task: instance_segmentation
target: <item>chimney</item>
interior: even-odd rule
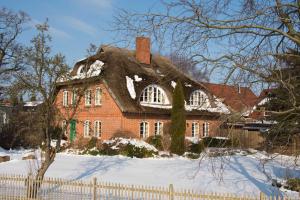
[[[137,37],[136,40],[136,59],[141,63],[146,64],[150,64],[150,59],[151,55],[150,50],[150,39],[146,37]]]

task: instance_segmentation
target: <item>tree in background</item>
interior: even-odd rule
[[[270,91],[269,97],[268,95],[269,100],[266,105],[266,109],[271,111],[275,111],[273,115],[270,116],[270,119],[275,121],[279,123],[274,124],[270,131],[271,132],[267,135],[268,143],[272,145],[276,145],[285,146],[289,145],[297,134],[300,134],[300,111],[292,109],[294,106],[299,107],[300,105],[300,54],[299,50],[294,50],[290,49],[287,53],[278,57],[278,62],[281,63],[282,68],[273,72],[272,76],[282,80],[282,82],[275,85],[275,88]]]
[[[186,121],[185,110],[184,93],[182,85],[180,81],[179,79],[174,90],[172,99],[173,99],[172,105],[171,116],[171,126],[170,130],[171,140],[171,146],[170,148],[171,152],[176,154],[181,155],[185,152],[185,148],[184,143],[185,139]]]
[[[17,40],[24,30],[24,24],[29,21],[29,17],[26,13],[22,12],[15,13],[5,8],[0,8],[0,85],[11,78],[13,73],[22,69],[24,62],[23,52],[24,48]],[[1,90],[1,85],[0,88]],[[1,96],[1,91],[0,94]]]
[[[197,63],[190,58],[186,55],[181,54],[174,52],[167,56],[168,57],[169,57],[173,64],[181,71],[189,75],[194,79],[198,81],[202,81],[207,82],[209,81],[208,73],[209,72],[205,69],[202,70],[201,68],[197,67]]]

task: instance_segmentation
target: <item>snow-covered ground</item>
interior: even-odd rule
[[[241,154],[228,157],[214,157],[192,160],[183,157],[163,158],[149,158],[145,159],[131,158],[120,156],[96,156],[78,155],[63,153],[59,153],[47,172],[45,176],[77,180],[89,180],[93,177],[97,177],[99,181],[105,181],[128,184],[137,184],[155,186],[167,186],[172,183],[176,189],[186,188],[206,192],[214,192],[256,195],[261,191],[268,195],[277,193],[279,190],[271,186],[271,182],[263,172],[263,168],[261,164],[269,158],[260,152],[252,152],[254,153],[245,155]],[[0,174],[4,173],[13,174],[26,174],[37,166],[37,161],[22,160],[22,155],[28,153],[28,150],[11,151],[6,151],[0,148],[0,152],[5,153],[10,155],[12,160],[8,162],[0,163]],[[278,156],[266,165],[265,170],[273,179],[282,180],[287,176],[300,177],[300,167],[295,167],[292,157],[282,156]],[[284,191],[280,191],[293,196],[298,196],[297,192]]]

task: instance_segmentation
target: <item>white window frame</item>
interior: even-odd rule
[[[203,137],[208,137],[209,135],[209,122],[204,122],[203,125]]]
[[[192,129],[191,136],[194,137],[199,137],[199,129],[200,131],[199,127],[199,123],[197,122],[192,122]]]
[[[93,90],[89,89],[85,91],[85,106],[91,106],[92,102],[92,91]]]
[[[85,120],[83,125],[84,127],[84,137],[90,137],[90,120]]]
[[[201,90],[195,90],[195,92],[194,90],[190,96],[189,103],[192,106],[201,106],[205,104],[206,104],[207,99],[207,95]]]
[[[71,105],[75,106],[77,102],[77,91],[78,90],[74,89],[71,94]]]
[[[62,122],[62,130],[64,135],[67,135],[67,122],[68,121],[64,120]]]
[[[68,106],[68,92],[69,91],[65,90],[63,92],[63,106],[66,107]]]
[[[99,87],[97,87],[95,91],[95,105],[98,106],[102,104],[102,89]]]
[[[164,122],[158,121],[154,123],[154,135],[163,135],[163,123]]]
[[[165,91],[160,87],[157,85],[150,85],[143,89],[143,90],[140,96],[140,102],[146,104],[155,104],[164,105],[169,104],[169,102],[166,95]]]
[[[142,121],[140,124],[140,137],[144,139],[148,137],[149,135],[149,123],[146,121]]]
[[[94,122],[94,136],[97,137],[101,137],[102,125],[101,121],[97,120],[95,121]]]

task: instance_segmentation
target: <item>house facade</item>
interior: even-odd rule
[[[200,138],[206,136],[214,136],[218,134],[218,129],[221,123],[220,116],[224,114],[228,114],[231,112],[223,102],[211,93],[205,85],[192,79],[178,70],[168,59],[158,55],[151,54],[150,47],[150,42],[148,38],[140,37],[136,39],[136,50],[132,51],[115,47],[107,46],[101,46],[96,54],[76,63],[71,72],[66,77],[62,77],[57,84],[57,91],[56,106],[58,111],[57,120],[59,124],[63,127],[68,138],[72,141],[78,138],[85,138],[96,137],[103,140],[118,136],[140,138],[146,138],[153,135],[162,135],[168,133],[170,125],[170,119],[172,103],[172,94],[178,80],[182,83],[184,91],[186,114],[186,137],[193,137]]]

